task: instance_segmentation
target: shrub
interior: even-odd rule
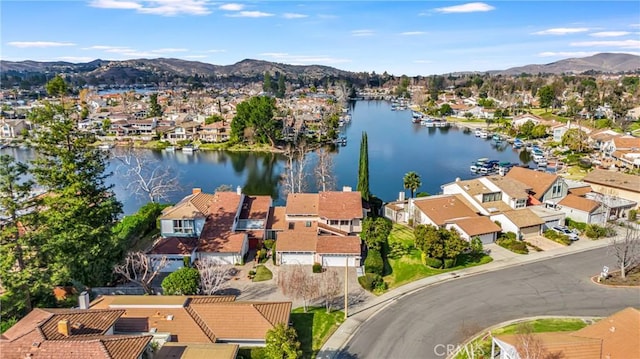
[[[312,269],[314,274],[315,273],[321,273],[322,271],[322,266],[321,264],[316,262],[315,264],[314,262]]]
[[[566,222],[567,227],[572,228],[578,229],[579,231],[583,232],[586,230],[587,224],[583,222],[579,222],[574,220],[570,218],[566,218],[565,222]]]
[[[497,244],[503,247],[504,248],[508,249],[515,253],[522,254],[526,254],[528,253],[528,249],[526,245],[526,243],[510,238],[500,238],[502,239],[498,239]]]
[[[448,258],[444,260],[444,268],[452,268],[455,264],[455,259]]]
[[[263,241],[263,244],[266,249],[272,249],[275,243],[275,240],[269,239]]]
[[[570,239],[567,235],[560,233],[557,232],[551,229],[547,229],[543,234],[544,237],[551,240],[565,245],[569,245],[572,243]]]
[[[191,267],[191,256],[184,256],[183,259],[183,266],[186,267]]]
[[[373,250],[369,250],[366,258],[364,264],[365,268],[365,272],[369,273],[373,273],[381,275],[384,269],[384,263],[381,255],[379,251]]]
[[[365,289],[371,291],[379,286],[380,286],[379,282],[384,282],[382,278],[379,274],[371,273],[365,273],[365,275],[358,278],[358,281],[361,286]]]
[[[388,256],[392,258],[399,258],[406,255],[410,254],[412,247],[413,247],[411,243],[407,243],[400,240],[394,240],[389,242],[389,252]]]
[[[476,236],[471,239],[470,246],[472,253],[482,253],[483,251],[483,245],[482,240],[478,237]]]
[[[637,219],[637,210],[633,209],[629,211],[628,216],[628,220],[631,221],[636,221]]]
[[[413,218],[409,218],[407,222],[407,223],[409,227],[413,227],[414,223],[414,222]]]
[[[263,248],[258,251],[258,261],[261,262],[266,259],[267,255],[267,250],[264,248]]]
[[[433,268],[439,269],[442,268],[443,264],[442,260],[436,258],[426,257],[425,255],[425,264],[430,267]]]
[[[165,295],[192,295],[197,294],[200,282],[200,276],[198,270],[194,268],[183,267],[168,275],[161,283]]]

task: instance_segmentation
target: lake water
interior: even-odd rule
[[[411,170],[417,172],[423,181],[417,192],[439,193],[441,184],[455,181],[456,177],[467,179],[473,176],[469,169],[470,163],[479,158],[486,157],[502,161],[521,162],[520,158],[529,161],[507,144],[498,147],[493,141],[478,138],[457,128],[427,128],[411,122],[411,111],[392,111],[389,103],[384,101],[359,101],[351,104],[352,120],[342,130],[347,139],[347,145],[338,147],[333,155],[334,169],[338,189],[348,185],[356,189],[361,134],[366,131],[368,136],[370,184],[371,193],[386,201],[395,200],[403,189],[403,175]],[[212,193],[219,185],[241,186],[246,194],[269,194],[279,203],[284,203],[280,197],[279,179],[284,167],[284,158],[277,154],[216,151],[202,151],[191,154],[185,154],[179,151],[174,152],[139,150],[136,154],[154,157],[179,176],[180,190],[172,194],[171,201],[176,202],[191,192],[192,187],[200,187],[203,191]],[[116,161],[112,161],[109,169],[115,174],[109,179],[114,186],[117,197],[123,202],[125,215],[133,213],[148,200],[133,195],[126,185],[127,181],[122,175]],[[32,150],[2,149],[3,153],[10,152],[20,160],[26,161],[33,157]],[[316,191],[312,175],[314,158],[312,153],[308,170],[308,191]],[[122,149],[115,149],[116,154]]]

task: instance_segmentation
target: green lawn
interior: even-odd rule
[[[580,319],[549,318],[547,319],[539,319],[522,323],[509,325],[505,327],[499,328],[492,330],[490,335],[488,332],[484,333],[477,339],[470,344],[470,348],[477,348],[474,351],[476,358],[490,356],[491,350],[491,335],[510,334],[517,333],[518,326],[525,323],[530,325],[534,333],[574,331],[581,329],[587,326],[587,323]],[[467,355],[462,351],[455,356],[455,359],[468,359]]]
[[[344,312],[340,311],[334,311],[327,313],[325,307],[313,307],[304,312],[303,308],[292,309],[291,320],[296,331],[301,344],[302,358],[308,359],[315,358],[317,353],[325,342],[344,320]],[[263,348],[259,347],[246,347],[240,348],[236,358],[241,359],[272,359],[264,357]]]
[[[396,223],[394,223],[388,239],[390,242],[395,240],[399,240],[405,243],[413,244],[415,238],[413,234],[413,229],[407,226]]]
[[[264,281],[272,279],[273,275],[271,271],[266,267],[264,265],[260,265],[255,268],[256,273],[253,279],[253,282],[257,282]]]

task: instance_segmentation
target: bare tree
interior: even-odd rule
[[[151,259],[142,252],[130,252],[125,256],[124,263],[114,266],[114,272],[123,276],[125,279],[142,287],[146,294],[152,294],[153,290],[151,284],[154,279],[167,264],[167,257],[163,256],[157,259]]]
[[[284,295],[295,300],[299,299],[303,300],[303,304],[304,312],[307,312],[308,302],[318,297],[318,282],[317,277],[312,275],[307,267],[307,269],[301,265],[285,265],[279,272],[277,282]]]
[[[235,269],[229,265],[222,265],[212,258],[205,257],[197,261],[196,266],[200,274],[200,284],[204,295],[212,295],[225,287],[227,283],[234,273]]]
[[[561,352],[549,352],[545,347],[541,340],[534,334],[532,325],[528,323],[522,323],[517,326],[516,330],[518,334],[516,334],[516,348],[521,358],[534,359],[559,359],[563,356]]]
[[[336,269],[329,269],[321,274],[319,284],[319,292],[320,296],[324,298],[326,311],[330,313],[333,305],[336,299],[342,292],[343,287],[343,283],[341,277]]]
[[[317,156],[317,160],[316,165],[314,170],[316,177],[317,184],[317,188],[322,191],[332,190],[335,189],[335,177],[333,171],[333,160],[331,155],[325,148],[321,148],[316,151]]]
[[[118,169],[123,172],[124,176],[129,180],[126,189],[137,195],[146,197],[152,202],[156,202],[162,199],[167,201],[170,194],[177,191],[180,187],[177,174],[161,162],[147,155],[142,155],[134,154],[130,149],[125,154],[116,157],[121,163]]]
[[[300,193],[306,190],[307,185],[306,180],[307,173],[305,171],[308,160],[305,152],[307,148],[305,142],[301,142],[293,145],[289,144],[285,150],[284,156],[286,157],[284,173],[281,180],[284,194],[293,193]]]
[[[611,250],[616,258],[618,267],[620,268],[620,275],[623,280],[626,279],[626,273],[640,264],[640,240],[639,231],[630,223],[623,237],[617,239],[614,237],[610,239],[611,246]]]

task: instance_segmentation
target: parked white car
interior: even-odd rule
[[[555,226],[551,228],[551,229],[561,234],[563,234],[567,236],[571,241],[575,241],[579,240],[579,236],[576,233],[564,226]]]

